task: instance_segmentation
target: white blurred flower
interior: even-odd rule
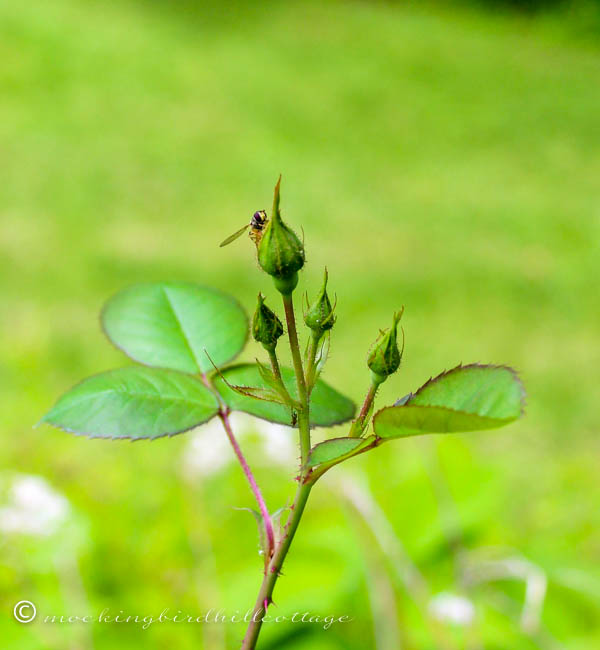
[[[476,584],[511,579],[521,580],[525,582],[525,591],[520,623],[523,630],[530,634],[537,632],[541,624],[542,615],[547,589],[548,579],[544,569],[524,557],[502,548],[483,548],[478,552],[471,552],[464,567],[464,577],[469,584]],[[512,555],[506,555],[509,551]]]
[[[258,437],[259,447],[253,453],[247,454],[247,449],[243,449],[244,455],[248,457],[250,464],[259,464],[266,459],[270,463],[276,463],[292,468],[297,455],[295,448],[295,436],[292,428],[268,422],[240,412],[235,412],[228,416],[236,439],[240,445],[244,446],[244,440],[254,436]],[[209,477],[218,473],[235,460],[235,455],[219,417],[214,419],[193,432],[184,452],[183,463],[184,476],[189,480],[200,477]]]
[[[44,536],[54,533],[65,520],[69,513],[69,504],[66,498],[52,489],[45,479],[38,476],[24,475],[16,478],[12,484],[7,505],[0,508],[0,530],[6,533],[20,533]]]
[[[459,625],[467,625],[471,624],[475,616],[475,608],[472,602],[467,598],[459,595],[446,592],[440,592],[433,597],[429,603],[428,609],[431,615],[439,621],[453,623]]]
[[[264,453],[271,461],[288,467],[293,464],[297,457],[299,452],[296,448],[297,435],[294,429],[290,427],[261,420],[254,419],[254,428],[261,437],[262,449]]]
[[[221,471],[233,458],[233,453],[219,418],[214,418],[212,421],[194,431],[184,451],[183,464],[183,472],[187,479],[191,480],[197,477],[209,477]]]

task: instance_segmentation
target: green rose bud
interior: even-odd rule
[[[283,294],[290,294],[296,286],[298,279],[297,272],[303,267],[305,259],[303,245],[295,233],[282,221],[279,207],[280,199],[280,177],[275,188],[272,217],[262,235],[258,248],[258,261],[263,270],[274,278],[275,287]]]
[[[367,363],[372,373],[374,382],[381,383],[390,375],[396,372],[400,365],[403,350],[399,351],[397,343],[397,327],[403,313],[404,307],[399,312],[395,313],[392,326],[389,330],[383,331],[380,337],[375,344],[369,355]]]
[[[325,269],[323,285],[318,296],[314,302],[309,308],[304,319],[306,324],[315,334],[319,336],[324,332],[332,328],[336,320],[332,306],[326,290],[328,278],[327,268]]]
[[[264,304],[264,297],[259,292],[258,297],[258,304],[252,322],[252,330],[253,338],[267,349],[274,349],[277,343],[277,339],[282,335],[284,330],[281,322],[277,315]]]

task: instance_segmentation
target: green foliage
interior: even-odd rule
[[[351,400],[341,394],[322,380],[317,380],[311,396],[311,406],[310,410],[311,426],[324,427],[333,426],[348,421],[354,416],[355,406]],[[289,408],[284,405],[256,399],[239,393],[231,389],[220,377],[216,376],[214,380],[214,384],[227,405],[233,410],[242,411],[263,419],[277,423],[288,425],[292,425],[292,418]],[[264,389],[270,388],[255,364],[242,364],[225,369],[222,375],[230,385]],[[297,390],[293,369],[282,367],[281,372],[283,381],[291,396],[297,398]]]
[[[308,466],[313,467],[323,463],[327,463],[333,461],[338,461],[350,454],[364,448],[373,441],[373,438],[366,439],[358,438],[343,437],[341,438],[334,438],[326,440],[314,446],[309,456]]]
[[[451,433],[473,431],[500,427],[512,422],[522,415],[524,395],[522,384],[512,369],[502,366],[474,364],[455,368],[442,373],[422,386],[415,394],[401,400],[399,405],[382,409],[374,416],[374,428],[376,435],[382,438],[404,437],[429,433]]]
[[[515,371],[507,366],[471,364],[460,365],[429,380],[408,400],[408,404],[428,406],[440,406],[496,419],[511,421],[523,415],[524,394],[523,386]]]
[[[102,314],[102,322],[105,332],[112,342],[134,360],[152,366],[163,367],[190,373],[205,372],[212,370],[211,359],[218,367],[235,357],[243,348],[247,338],[248,322],[244,311],[234,299],[216,290],[191,284],[177,283],[159,283],[133,286],[120,292],[107,303]]]
[[[41,421],[78,434],[102,438],[129,438],[133,440],[174,435],[188,430],[212,418],[218,412],[218,403],[213,394],[197,379],[174,371],[137,366],[118,369],[93,376],[81,382],[61,397],[53,408],[43,417]]]
[[[246,340],[248,324],[243,310],[228,296],[194,285],[170,283],[139,285],[118,293],[105,307],[101,320],[110,339],[134,359],[155,367],[124,368],[92,377],[65,394],[42,420],[71,432],[106,438],[154,438],[186,431],[218,414],[261,512],[250,509],[257,522],[265,573],[256,601],[259,614],[272,600],[273,591],[313,486],[323,474],[342,461],[379,446],[382,440],[426,433],[467,431],[501,426],[515,420],[522,412],[523,389],[513,370],[503,366],[461,365],[427,382],[421,389],[376,414],[374,421],[375,436],[361,438],[370,422],[379,385],[399,369],[403,352],[397,346],[397,327],[405,308],[394,315],[391,329],[383,332],[367,358],[372,380],[358,417],[351,423],[348,437],[327,440],[311,448],[311,427],[337,425],[354,418],[354,403],[321,380],[319,376],[327,360],[334,316],[326,290],[327,270],[319,297],[306,314],[305,323],[311,332],[303,364],[300,351],[292,293],[298,283],[298,271],[304,263],[304,247],[281,220],[279,209],[280,178],[275,188],[273,216],[258,248],[259,262],[282,294],[293,368],[281,367],[275,345],[285,330],[275,313],[265,306],[261,292],[252,325],[253,336],[269,353],[270,369],[257,360],[255,364],[241,364],[219,370],[219,366],[240,352]],[[300,460],[296,497],[288,519],[275,538],[273,523],[260,489],[238,443],[229,418],[230,411],[242,411],[269,421],[298,427]],[[255,650],[263,621],[252,616],[242,643],[242,650]],[[207,375],[211,363],[216,372]]]

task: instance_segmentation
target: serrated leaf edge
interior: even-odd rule
[[[483,364],[478,362],[466,364],[460,363],[456,366],[448,370],[444,370],[434,377],[430,377],[426,382],[415,391],[404,405],[396,407],[397,408],[410,405],[412,400],[424,390],[431,385],[439,381],[443,378],[461,370],[473,368],[476,369],[502,369],[510,372],[520,389],[520,416],[525,415],[526,392],[522,381],[517,371],[510,366],[503,364]],[[465,411],[459,411],[445,407],[438,407],[472,415],[478,415]],[[430,405],[418,405],[421,406],[432,406]],[[388,409],[393,407],[384,407]],[[489,417],[487,416],[478,416],[481,417]]]
[[[499,428],[512,422],[516,421],[519,417],[503,418],[496,418],[477,414],[442,406],[413,404],[408,403],[401,406],[389,406],[381,408],[373,417],[373,427],[376,437],[382,440],[394,439],[389,436],[380,436],[375,429],[376,425],[376,419],[382,412],[390,410],[423,409],[434,409],[447,412],[476,417],[482,420],[499,423],[497,426],[487,428]],[[477,431],[477,429],[469,431],[464,431],[444,432],[440,431],[434,432],[406,428],[407,431],[418,431],[422,435],[451,434],[468,433],[472,431]]]
[[[45,420],[40,420],[40,423],[46,424],[60,430],[79,437],[85,437],[89,439],[108,440],[112,441],[127,440],[131,442],[135,442],[143,440],[152,441],[167,437],[171,438],[175,436],[192,430],[199,426],[205,424],[214,418],[217,414],[216,412],[214,415],[191,426],[183,429],[172,432],[167,432],[153,436],[144,435],[140,436],[127,435],[125,436],[103,436],[94,434],[87,432],[77,431],[67,427]]]
[[[188,378],[193,378],[201,386],[207,390],[208,394],[215,398],[216,408],[215,413],[208,418],[188,427],[172,432],[167,432],[153,436],[106,436],[98,435],[88,432],[78,431],[52,422],[46,418],[54,409],[65,395],[91,379],[101,376],[109,372],[129,368],[135,368],[135,365],[101,371],[84,378],[72,386],[58,398],[50,409],[34,426],[34,429],[42,424],[46,424],[55,428],[77,436],[86,437],[90,439],[117,440],[129,440],[133,442],[140,440],[154,440],[165,437],[172,437],[191,430],[210,421],[214,417],[219,413],[218,400],[215,395],[202,384],[197,378],[191,374],[169,368],[161,368],[153,366],[147,366],[144,364],[138,364],[145,367],[183,375]]]

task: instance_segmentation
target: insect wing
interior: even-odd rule
[[[246,225],[236,232],[230,236],[225,239],[220,245],[220,247],[223,247],[231,243],[241,236],[246,230],[249,226],[250,225]]]

